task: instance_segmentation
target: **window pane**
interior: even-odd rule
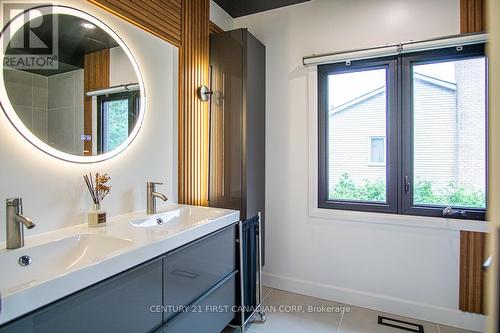
[[[117,100],[106,101],[107,113],[107,146],[107,151],[112,151],[122,143],[128,138],[128,99],[121,99]]]
[[[463,60],[419,65],[413,65],[413,82],[414,182],[414,204],[428,205],[455,206],[471,208],[485,208],[486,194],[486,137],[486,124],[485,113],[486,97],[485,58]]]
[[[373,163],[385,163],[385,142],[384,138],[371,138],[371,151],[370,162]]]
[[[380,148],[380,140],[371,141],[372,136],[381,138],[386,137],[386,116],[387,112],[386,97],[386,68],[336,74],[329,74],[328,79],[328,171],[328,200],[341,200],[379,202],[386,202],[386,168],[384,164],[372,165],[369,160],[384,161],[385,147],[382,139],[382,148]]]

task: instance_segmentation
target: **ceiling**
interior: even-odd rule
[[[221,7],[234,18],[238,17],[252,14],[268,10],[293,5],[311,0],[213,0]]]
[[[58,43],[58,69],[40,69],[24,70],[46,76],[58,74],[77,69],[83,68],[85,54],[99,51],[108,48],[118,47],[118,43],[106,32],[98,27],[94,27],[94,29],[87,29],[82,27],[82,23],[89,23],[82,19],[74,16],[62,14],[51,15],[53,20],[57,20],[57,24],[53,24],[52,20],[44,17],[42,24],[38,27],[28,29],[28,23],[25,24],[25,29],[20,29],[14,34],[13,39],[20,38],[19,34],[25,33],[23,44],[25,44],[25,48],[12,48],[10,42],[5,54],[12,55],[21,55],[52,54],[52,49],[54,44],[53,35],[56,34]],[[38,49],[30,48],[25,41],[30,41],[29,35],[25,35],[31,30],[36,36],[46,47]],[[53,29],[57,26],[57,30]]]

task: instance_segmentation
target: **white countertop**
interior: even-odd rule
[[[159,208],[157,215],[166,217],[163,225],[145,227],[131,224],[132,221],[140,221],[148,216],[143,211],[118,216],[109,219],[105,225],[91,228],[86,223],[26,238],[24,248],[6,251],[5,244],[0,245],[0,284],[1,302],[0,325],[59,299],[156,257],[213,232],[237,222],[239,218],[239,211],[204,207],[170,204]],[[18,258],[28,254],[33,260],[29,266],[23,267],[18,264]]]

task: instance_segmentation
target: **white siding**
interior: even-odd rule
[[[432,182],[435,188],[444,187],[455,180],[455,125],[456,120],[455,91],[420,79],[415,79],[414,127],[415,141],[415,174],[417,180],[427,180]],[[328,152],[329,166],[329,189],[333,188],[343,173],[348,173],[350,177],[356,184],[361,185],[366,181],[385,180],[385,166],[371,164],[369,160],[370,154],[370,137],[386,137],[386,96],[384,91],[347,108],[330,115],[328,128],[329,132]]]
[[[414,169],[415,181],[422,180],[432,181],[434,188],[446,187],[451,182],[455,181],[455,135],[456,107],[455,94],[454,90],[441,87],[416,78],[414,90]]]
[[[346,172],[355,183],[362,185],[365,180],[373,181],[378,180],[385,180],[385,166],[375,165],[370,165],[370,137],[374,136],[381,137],[386,137],[386,95],[384,90],[382,92],[350,107],[330,115],[328,128],[329,132],[328,152],[329,166],[328,170],[329,174],[329,189],[331,190],[338,181],[341,175]]]

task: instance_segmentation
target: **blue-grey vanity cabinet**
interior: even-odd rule
[[[236,303],[236,228],[233,224],[154,259],[64,298],[24,316],[0,328],[0,333],[106,333],[117,332],[146,333],[156,330],[163,333],[219,333],[234,317],[233,307]]]
[[[163,264],[164,282],[165,319],[167,319],[177,312],[179,308],[187,305],[203,294],[236,269],[236,249],[235,236],[236,228],[230,227],[207,236],[167,254]]]
[[[56,302],[1,328],[0,333],[74,333],[147,332],[162,324],[162,313],[149,311],[152,305],[162,305],[162,257],[153,261],[139,266]]]
[[[204,294],[188,307],[183,313],[179,313],[158,330],[154,333],[217,333],[222,331],[234,317],[234,310],[236,299],[236,272],[228,276]]]

